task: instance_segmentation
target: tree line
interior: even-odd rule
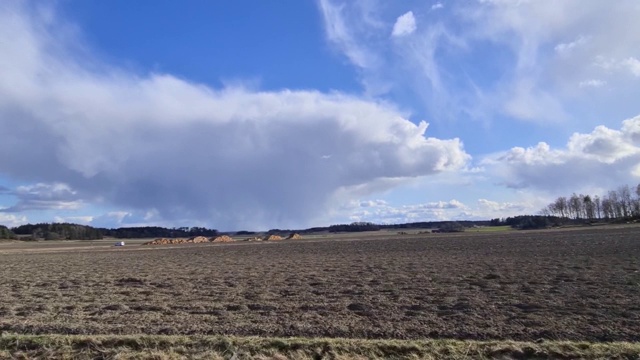
[[[0,239],[12,239],[17,238],[37,240],[91,240],[102,239],[105,237],[110,237],[122,239],[129,238],[184,237],[204,236],[213,237],[218,235],[218,231],[214,229],[210,229],[202,227],[183,227],[175,228],[153,227],[126,227],[114,229],[98,228],[85,225],[81,225],[69,223],[39,223],[37,224],[27,224],[15,227],[10,229],[5,226],[0,226]]]
[[[0,226],[0,239],[15,239],[16,237],[16,236],[8,227],[1,225]]]
[[[640,217],[640,184],[632,189],[629,185],[624,185],[615,190],[611,190],[601,197],[597,195],[594,196],[574,193],[570,196],[561,196],[541,210],[541,215],[554,216],[571,219],[580,220],[598,220],[603,219],[608,220]]]
[[[69,239],[86,240],[97,239],[101,239],[103,235],[100,229],[94,228],[90,226],[67,223],[40,223],[38,224],[30,224],[22,225],[18,227],[12,228],[12,232],[18,235],[29,235],[34,239],[54,240]]]
[[[305,229],[270,229],[266,234],[274,234],[281,235],[293,233],[308,234],[322,232],[338,233],[341,232],[357,232],[376,231],[385,229],[390,230],[394,229],[398,230],[411,229],[415,229],[438,228],[447,231],[451,229],[460,229],[475,226],[489,226],[491,221],[485,220],[463,220],[461,221],[436,221],[418,222],[395,224],[378,224],[370,222],[353,222],[349,224],[338,224],[322,227],[313,227]],[[235,234],[242,235],[255,234],[255,232],[245,231],[239,231]]]
[[[566,223],[567,219],[562,218],[550,215],[518,215],[518,216],[503,218],[497,218],[490,220],[490,226],[509,226],[513,228],[522,230],[541,229],[553,226],[558,226]]]

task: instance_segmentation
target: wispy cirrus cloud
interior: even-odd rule
[[[587,80],[584,80],[579,83],[580,88],[597,88],[602,87],[606,85],[606,82],[601,80],[595,79],[591,79]]]
[[[424,100],[424,110],[435,118],[450,120],[463,116],[481,120],[502,117],[547,125],[568,122],[571,127],[574,114],[587,112],[590,106],[597,110],[602,107],[588,100],[579,104],[576,99],[589,99],[587,79],[595,79],[608,84],[608,92],[600,95],[605,103],[631,91],[640,92],[640,84],[632,78],[640,73],[640,26],[635,19],[640,15],[640,8],[631,0],[614,3],[586,3],[574,0],[561,2],[545,1],[480,1],[448,1],[446,10],[441,4],[414,4],[408,9],[377,2],[377,21],[387,26],[368,27],[361,21],[355,3],[336,0],[322,0],[322,4],[346,9],[339,18],[325,17],[325,28],[329,31],[335,23],[342,24],[346,33],[354,29],[350,42],[353,46],[340,47],[348,55],[350,49],[366,49],[378,65],[372,71],[371,66],[363,67],[357,62],[351,62],[357,67],[370,70],[362,73],[364,86],[383,84],[373,94],[405,93],[408,88]],[[380,34],[390,29],[402,39],[384,41]],[[619,73],[611,72],[612,67],[618,69]],[[330,35],[328,41],[337,44]]]

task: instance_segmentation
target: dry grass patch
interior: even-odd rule
[[[122,359],[295,359],[303,360],[320,359],[532,359],[637,359],[640,354],[640,343],[543,342],[539,343],[500,341],[415,340],[390,340],[283,338],[206,336],[124,336],[108,335],[104,336],[34,335],[2,335],[0,339],[0,357],[23,358]]]

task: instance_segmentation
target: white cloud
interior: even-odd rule
[[[592,64],[608,72],[614,69],[619,67],[619,61],[610,58],[606,58],[601,55],[597,55],[599,56],[596,56]]]
[[[535,122],[560,122],[566,120],[568,116],[561,102],[549,92],[536,88],[535,81],[530,78],[524,78],[515,84],[510,94],[505,96],[505,102],[503,111],[510,116],[521,120],[525,120]]]
[[[356,203],[360,206],[347,205],[343,209],[344,215],[352,221],[364,221],[382,224],[408,223],[412,222],[435,221],[460,219],[464,216],[467,206],[458,200],[453,199],[449,201],[442,201],[396,206],[384,201],[360,201]],[[366,203],[366,207],[361,205]]]
[[[431,6],[431,10],[436,10],[441,9],[445,6],[441,3],[439,2],[435,4],[434,4]]]
[[[25,198],[46,199],[63,199],[75,196],[77,192],[71,189],[67,184],[59,183],[48,184],[42,183],[38,183],[34,185],[22,185],[17,187],[14,192],[15,195]]]
[[[331,0],[318,0],[318,7],[323,19],[326,37],[332,47],[345,56],[351,64],[355,66],[366,96],[375,97],[388,92],[392,86],[392,82],[382,74],[381,69],[388,68],[386,54],[380,53],[377,44],[389,41],[388,33],[391,26],[380,19],[378,13],[379,9],[376,1],[363,1],[343,2]]]
[[[596,79],[588,79],[590,80],[585,80],[580,82],[579,85],[580,88],[597,88],[602,87],[606,85],[606,81],[604,81]]]
[[[544,142],[529,148],[516,147],[504,153],[486,158],[483,162],[489,172],[497,175],[507,186],[517,188],[534,188],[554,192],[578,191],[586,187],[613,187],[640,179],[636,171],[640,162],[640,116],[623,121],[620,131],[603,126],[598,126],[590,134],[576,133],[571,136],[565,149],[553,149]]]
[[[413,11],[409,11],[389,23],[385,21],[385,11],[381,10],[380,3],[357,1],[351,2],[331,0],[320,0],[319,7],[323,16],[327,38],[339,50],[360,70],[361,80],[367,95],[378,96],[400,89],[404,92],[406,85],[418,89],[420,94],[429,97],[433,95],[445,101],[439,106],[444,107],[451,105],[446,103],[447,96],[440,96],[436,94],[446,91],[440,84],[440,71],[435,60],[435,55],[444,42],[458,45],[459,40],[438,23],[426,26],[423,31],[417,28],[417,20]],[[398,37],[406,37],[401,41],[396,41]],[[399,74],[398,69],[406,70]],[[406,36],[413,33],[417,36]],[[365,8],[361,5],[367,3]]]
[[[540,210],[546,206],[551,200],[551,196],[542,196],[537,192],[526,191],[518,190],[511,201],[495,201],[482,198],[477,200],[477,206],[473,209],[473,213],[476,218],[486,219],[501,218],[522,215],[534,215],[539,214]]]
[[[13,214],[7,214],[0,212],[0,225],[3,225],[10,228],[19,226],[28,223],[28,220],[26,216],[20,216]]]
[[[623,62],[632,74],[637,77],[640,77],[640,60],[637,60],[639,59],[633,57],[629,57]]]
[[[139,217],[128,211],[111,211],[101,215],[97,215],[92,217],[90,224],[91,226],[105,228],[131,227],[130,223],[139,223],[144,226],[149,226],[158,225],[153,222],[153,219],[149,219],[141,221],[139,221]]]
[[[557,2],[549,1],[505,1],[485,2],[476,7],[467,5],[462,12],[463,16],[473,23],[469,35],[483,41],[488,40],[504,49],[510,49],[516,61],[504,63],[505,76],[488,98],[509,104],[524,104],[525,111],[512,111],[507,113],[515,119],[550,121],[569,120],[595,123],[597,117],[602,118],[604,113],[613,114],[616,110],[603,110],[602,103],[614,103],[628,93],[640,91],[640,82],[631,83],[629,78],[593,66],[594,62],[602,62],[605,58],[609,67],[620,68],[620,60],[640,57],[640,24],[635,20],[640,14],[640,9],[635,1],[621,1],[614,4],[597,2],[587,3],[575,0]],[[577,90],[576,85],[585,79],[597,79],[607,84],[608,92],[599,94],[603,102],[594,102],[589,93]],[[616,106],[625,110],[618,113],[638,112],[637,107],[628,102]],[[572,115],[597,112],[599,116],[588,119],[571,119]],[[616,117],[606,119],[610,126]],[[582,84],[590,86],[598,83],[591,82]],[[564,122],[569,126],[576,124]],[[528,86],[522,87],[524,81]]]
[[[117,222],[120,223],[127,217],[132,216],[132,214],[128,212],[124,211],[114,211],[106,214],[106,216],[111,217],[117,219]]]
[[[594,59],[594,65],[608,72],[619,71],[621,70],[630,72],[633,76],[640,77],[640,60],[634,57],[629,57],[624,59],[608,58],[604,56],[600,55]]]
[[[387,205],[387,202],[383,200],[378,199],[376,200],[372,200],[360,201],[359,203],[359,207],[372,207],[376,206]]]
[[[337,5],[328,0],[319,0],[319,6],[324,18],[325,28],[328,39],[340,49],[354,65],[365,69],[377,67],[379,62],[378,56],[367,48],[363,43],[359,41],[357,31],[348,24],[349,20],[345,19],[347,8],[343,5]],[[370,24],[373,21],[365,21],[365,14],[361,14],[360,20]]]
[[[516,212],[520,214],[527,209],[525,205],[508,202],[504,202],[502,203],[485,199],[479,199],[478,202],[479,207],[488,210],[492,212],[504,213],[505,211]]]
[[[447,202],[440,201],[436,202],[432,202],[423,204],[420,204],[416,206],[417,208],[428,209],[462,209],[466,207],[464,204],[457,200],[454,199]]]
[[[99,199],[118,209],[154,213],[151,220],[180,221],[187,218],[217,227],[303,226],[326,214],[335,198],[347,199],[356,194],[368,194],[403,180],[459,168],[469,159],[458,139],[442,140],[425,136],[427,123],[414,124],[393,106],[341,93],[326,94],[313,91],[292,91],[262,92],[236,88],[215,89],[164,74],[139,75],[105,65],[96,59],[79,59],[68,43],[77,39],[58,38],[56,22],[46,25],[35,15],[20,7],[8,9],[0,8],[0,130],[6,140],[0,143],[0,153],[20,154],[20,157],[0,157],[0,171],[7,176],[48,184],[67,184],[49,190],[70,195],[66,208],[74,208],[83,199]],[[348,47],[352,45],[344,28],[336,25],[331,33]],[[326,4],[328,13],[340,17],[340,8]]]
[[[574,48],[584,45],[587,41],[588,40],[584,36],[580,36],[574,41],[567,43],[561,43],[555,46],[554,49],[556,52],[562,55],[566,55],[571,52]]]
[[[86,225],[91,225],[91,224],[95,217],[93,216],[87,215],[89,216],[55,216],[53,220],[53,222],[60,223],[70,223]]]
[[[83,204],[76,191],[72,190],[67,184],[59,183],[47,184],[43,183],[39,183],[34,185],[28,185],[18,186],[15,190],[5,189],[0,190],[1,194],[14,196],[17,200],[16,204],[7,208],[1,209],[0,212],[19,212],[33,210],[72,210],[79,209]]]
[[[416,31],[416,21],[414,15],[412,11],[409,11],[404,14],[398,17],[393,27],[392,36],[400,37],[411,34]]]
[[[487,220],[498,217],[504,217],[528,214],[536,214],[548,203],[548,199],[526,193],[519,193],[515,202],[501,202],[484,199],[479,199],[475,205],[467,205],[457,200],[442,201],[404,205],[393,205],[388,203],[370,204],[366,207],[348,206],[343,209],[351,221],[364,221],[382,224],[389,224],[434,221],[477,220]]]

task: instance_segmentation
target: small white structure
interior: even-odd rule
[[[117,242],[113,245],[116,246],[125,246],[125,242],[121,241],[119,242]]]

